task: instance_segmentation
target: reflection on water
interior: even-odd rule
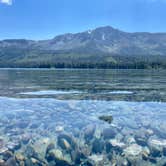
[[[130,165],[157,165],[161,166],[166,164],[166,107],[165,98],[166,78],[164,77],[166,71],[127,70],[120,71],[112,70],[0,70],[0,90],[1,94],[0,101],[0,164],[5,163],[9,165],[51,165],[65,166],[72,165],[81,165],[85,166],[94,165],[108,166],[113,165],[121,166]],[[113,115],[113,120],[112,125],[102,121],[98,118],[104,115]]]
[[[59,99],[71,99],[80,100],[84,99],[107,100],[114,100],[137,101],[166,101],[166,80],[165,76],[166,74],[166,70],[161,71],[141,70],[34,70],[20,70],[0,70],[0,96],[16,97],[18,98],[37,97],[35,94],[30,96],[22,93],[30,92],[45,91],[65,92],[72,91],[78,92],[73,94],[69,93],[56,94],[44,94],[40,97],[47,97]],[[111,94],[114,92],[119,92],[115,94]]]
[[[113,92],[109,92],[107,93],[114,94],[133,94],[133,92],[129,91],[111,91]]]
[[[42,91],[28,92],[24,92],[19,94],[26,95],[40,95],[38,96],[43,95],[52,95],[67,94],[73,94],[82,93],[79,91],[67,91],[53,90],[44,90],[46,91]]]

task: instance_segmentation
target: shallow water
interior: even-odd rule
[[[4,70],[0,70],[0,148],[0,159],[7,163],[9,159],[4,157],[7,151],[11,151],[17,165],[21,165],[21,161],[18,158],[18,154],[24,155],[24,165],[57,165],[108,165],[112,164],[123,165],[162,165],[166,164],[166,95],[166,71],[136,70],[41,70],[33,69],[29,70],[17,69],[8,69]],[[103,115],[113,115],[113,120],[112,125],[98,119]],[[54,143],[54,157],[50,158],[50,152],[46,151],[50,143]],[[29,154],[29,148],[37,153]],[[57,159],[56,154],[64,156]],[[37,161],[34,163],[34,157]],[[55,153],[58,148],[59,151]]]

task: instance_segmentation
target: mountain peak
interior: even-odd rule
[[[98,31],[100,30],[111,31],[115,31],[119,30],[111,26],[101,26],[103,27],[99,27],[94,30]]]

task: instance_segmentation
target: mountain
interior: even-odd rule
[[[101,27],[96,29],[74,34],[70,33],[62,35],[56,36],[55,38],[48,40],[42,40],[38,41],[21,39],[12,39],[4,40],[0,41],[0,67],[103,67],[114,68],[118,67],[125,68],[127,67],[132,68],[138,67],[139,68],[158,66],[166,67],[166,33],[150,33],[144,32],[130,33],[121,31],[110,26],[105,27]]]

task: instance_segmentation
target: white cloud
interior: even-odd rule
[[[0,3],[3,3],[8,5],[12,5],[12,0],[0,0]]]

